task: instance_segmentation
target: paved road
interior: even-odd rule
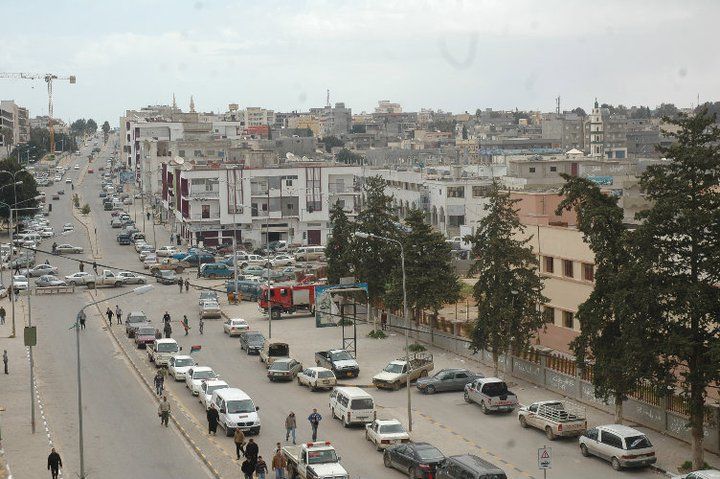
[[[138,379],[114,345],[96,311],[88,310],[88,328],[82,332],[82,347],[84,398],[85,463],[88,477],[116,478],[139,477],[167,478],[190,477],[210,477],[205,467],[176,431],[159,427],[155,405],[149,392],[143,389]],[[32,297],[33,322],[39,326],[39,344],[35,351],[39,386],[45,400],[46,415],[55,433],[57,447],[62,453],[65,465],[65,477],[74,477],[79,471],[77,436],[76,376],[75,333],[69,329],[80,307],[91,299],[89,293],[83,289],[73,295],[37,296]],[[50,219],[55,231],[61,231],[64,223],[73,222],[70,206],[71,191],[70,185],[47,187],[48,193],[63,187],[67,192],[60,202],[56,201]],[[59,243],[68,242],[90,249],[83,228],[76,223],[76,232],[54,240]],[[77,271],[77,263],[62,257],[50,257],[51,262],[59,266],[62,276]],[[79,173],[71,169],[67,175],[75,180]]]
[[[142,350],[136,351],[115,326],[122,349],[118,349],[97,314],[83,337],[85,368],[89,468],[108,478],[135,476],[146,477],[148,468],[160,468],[162,473],[152,477],[203,477],[202,467],[177,434],[155,427],[155,405],[139,378],[149,379],[154,374]],[[207,321],[205,335],[199,336],[196,326],[186,338],[175,324],[175,336],[187,352],[190,345],[199,344],[204,348],[196,355],[201,364],[213,366],[231,385],[245,389],[260,408],[263,427],[258,439],[261,455],[270,456],[276,442],[284,440],[283,419],[293,409],[299,417],[298,440],[309,440],[310,429],[305,419],[314,406],[325,416],[320,428],[320,438],[333,441],[353,478],[403,477],[401,473],[384,468],[381,456],[366,442],[361,428],[344,429],[337,420],[330,420],[326,393],[312,393],[292,383],[269,383],[257,358],[241,353],[237,340],[223,335],[221,321]],[[510,478],[542,477],[537,468],[536,449],[547,442],[541,431],[519,429],[515,415],[483,416],[476,406],[465,404],[459,392],[425,397],[413,390],[414,438],[434,443],[447,454],[472,452],[502,467]],[[47,336],[56,336],[51,348],[44,348],[37,354],[51,421],[56,423],[64,450],[75,448],[74,346],[72,334],[67,328],[85,292],[72,296],[34,299],[33,307]],[[206,438],[204,410],[180,383],[168,385],[172,398],[180,404],[179,420],[201,450],[227,478],[239,476],[231,438]],[[110,212],[103,212],[98,194],[98,175],[87,175],[81,188],[94,213],[102,255],[98,262],[124,269],[144,271],[132,247],[118,246],[115,240],[117,232],[109,227]],[[273,323],[273,338],[290,342],[293,356],[310,365],[315,350],[340,346],[340,332],[334,328],[316,329],[310,318],[292,318]],[[154,291],[139,297],[128,296],[118,301],[123,310],[142,309],[158,324],[164,311],[169,311],[176,322],[186,313],[194,327],[197,323],[197,292],[179,294],[176,287],[158,285]],[[555,441],[552,478],[601,477],[657,477],[652,471],[615,472],[604,462],[580,457],[576,441]],[[364,383],[396,354],[401,354],[401,337],[392,337],[384,341],[365,339],[366,327],[360,328],[358,353],[362,369],[361,378],[355,382]],[[395,417],[405,421],[405,392],[371,391],[379,407],[379,417]],[[245,317],[253,327],[267,333],[267,323],[252,303],[232,307],[222,304],[231,315]],[[450,354],[436,353],[436,368],[463,364]],[[544,398],[541,390],[522,388],[516,391],[524,401]],[[79,228],[68,240],[89,247]],[[158,247],[168,241],[168,232],[157,226]],[[66,221],[61,213],[52,217],[56,228]],[[140,376],[129,371],[128,360],[137,366]],[[99,294],[109,296],[118,292],[109,288]],[[117,457],[130,458],[123,463]],[[203,285],[211,283],[193,279]]]

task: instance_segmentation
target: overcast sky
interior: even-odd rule
[[[353,1],[93,0],[1,0],[0,72],[76,74],[77,85],[58,82],[55,87],[55,116],[67,119],[90,117],[116,125],[123,110],[170,102],[174,91],[180,107],[187,110],[191,94],[199,111],[225,111],[228,103],[271,108],[282,112],[324,105],[327,89],[331,89],[331,102],[344,102],[356,112],[371,111],[380,99],[400,102],[406,111],[430,108],[458,112],[480,108],[553,110],[556,96],[561,95],[563,109],[590,108],[595,96],[603,103],[655,106],[663,101],[693,107],[699,93],[701,101],[720,99],[720,58],[716,49],[720,1],[603,0],[599,1],[557,0]],[[0,99],[13,99],[31,109],[31,115],[47,114],[47,96],[44,81],[0,80]]]

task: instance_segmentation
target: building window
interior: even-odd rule
[[[292,203],[288,203],[287,205],[287,209],[291,211],[294,209],[294,204]]]
[[[481,197],[488,196],[488,191],[489,191],[488,187],[484,186],[476,185],[472,187],[472,193],[473,197]]]
[[[204,219],[209,219],[210,217],[210,205],[201,205],[201,211],[202,209],[201,216]]]
[[[570,260],[563,260],[563,266],[564,276],[572,278],[574,277],[573,264],[574,263]]]
[[[573,329],[574,327],[574,314],[571,312],[567,311],[563,311],[563,326],[567,328]]]
[[[447,190],[447,197],[450,198],[464,198],[464,187],[460,186],[458,187],[448,187]]]
[[[554,324],[555,310],[553,307],[545,306],[543,312],[543,316],[546,323],[547,323]]]
[[[584,263],[582,265],[582,270],[583,280],[593,282],[594,280],[594,264]]]
[[[548,273],[554,273],[554,258],[549,256],[544,256],[544,262],[545,272]]]
[[[185,157],[185,150],[179,150],[178,155],[182,157]]]
[[[530,167],[529,170],[530,173],[534,173],[536,172],[536,168],[534,167]]]
[[[551,172],[557,172],[557,167],[555,166],[551,166],[550,169]]]
[[[286,179],[285,182],[285,186],[288,187],[292,186],[293,184],[293,180],[291,179]]]

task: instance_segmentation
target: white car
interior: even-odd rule
[[[27,290],[29,287],[29,283],[28,278],[22,275],[14,275],[13,278],[13,285],[15,290]]]
[[[218,302],[210,300],[204,300],[200,306],[200,318],[220,318],[222,315]]]
[[[685,474],[676,476],[673,476],[673,479],[720,479],[720,471],[713,469],[706,469],[704,470],[700,470]]]
[[[147,245],[147,243],[145,239],[138,239],[134,241],[134,246],[137,253],[140,253],[141,250],[144,245]]]
[[[63,233],[66,233],[74,231],[74,225],[71,223],[65,223],[63,226]]]
[[[232,336],[239,335],[241,332],[249,330],[249,325],[245,319],[239,318],[232,318],[227,320],[223,323],[223,327],[224,333],[232,337]]]
[[[188,370],[185,376],[186,387],[190,390],[193,395],[199,395],[202,383],[207,380],[211,380],[218,379],[218,375],[210,367],[204,366],[194,366]]]
[[[409,442],[410,437],[400,422],[396,419],[386,420],[380,420],[376,419],[370,423],[366,424],[365,436],[367,440],[373,443],[378,451],[382,450],[394,444]]]
[[[206,411],[209,409],[211,402],[213,391],[225,388],[229,388],[229,385],[225,381],[221,380],[206,380],[201,383],[200,388],[199,398],[199,402],[205,407]]]
[[[124,271],[117,274],[117,276],[123,279],[124,284],[144,284],[147,282],[146,278],[138,274],[133,272]]]
[[[72,179],[68,178],[65,181],[66,184],[72,184]]]
[[[143,261],[143,265],[144,269],[148,269],[155,265],[159,264],[158,259],[154,252],[153,254],[148,254]]]
[[[298,385],[307,386],[314,391],[318,389],[331,389],[336,385],[337,381],[335,374],[329,369],[322,367],[308,367],[297,374],[297,381]]]
[[[46,238],[53,237],[55,233],[52,227],[45,227],[47,228],[43,228],[40,232],[41,237]]]
[[[176,248],[172,246],[163,246],[159,248],[158,248],[156,252],[157,256],[162,257],[168,257],[173,255],[177,253],[178,252]]]
[[[196,361],[191,356],[185,355],[172,355],[168,361],[168,374],[173,377],[177,381],[181,381],[185,380],[186,375],[189,369],[190,369],[196,365]]]
[[[291,266],[295,264],[295,259],[292,255],[280,254],[282,255],[277,255],[266,263],[266,267],[268,264],[273,267],[282,266]]]
[[[77,272],[70,275],[65,276],[65,280],[68,285],[86,285],[87,281],[95,277],[89,273],[85,272]]]
[[[69,244],[61,244],[56,247],[57,253],[62,254],[78,254],[84,252],[84,248],[76,246]]]
[[[79,170],[80,167],[79,164],[75,164],[77,165],[74,165],[74,170]]]

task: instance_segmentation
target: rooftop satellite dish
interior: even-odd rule
[[[307,156],[303,156],[302,159],[302,161],[310,161],[310,160]]]
[[[184,158],[177,156],[173,158],[173,162],[178,165],[183,165],[185,161]]]
[[[286,156],[286,159],[291,160],[294,155],[290,152],[287,152],[285,156]]]

